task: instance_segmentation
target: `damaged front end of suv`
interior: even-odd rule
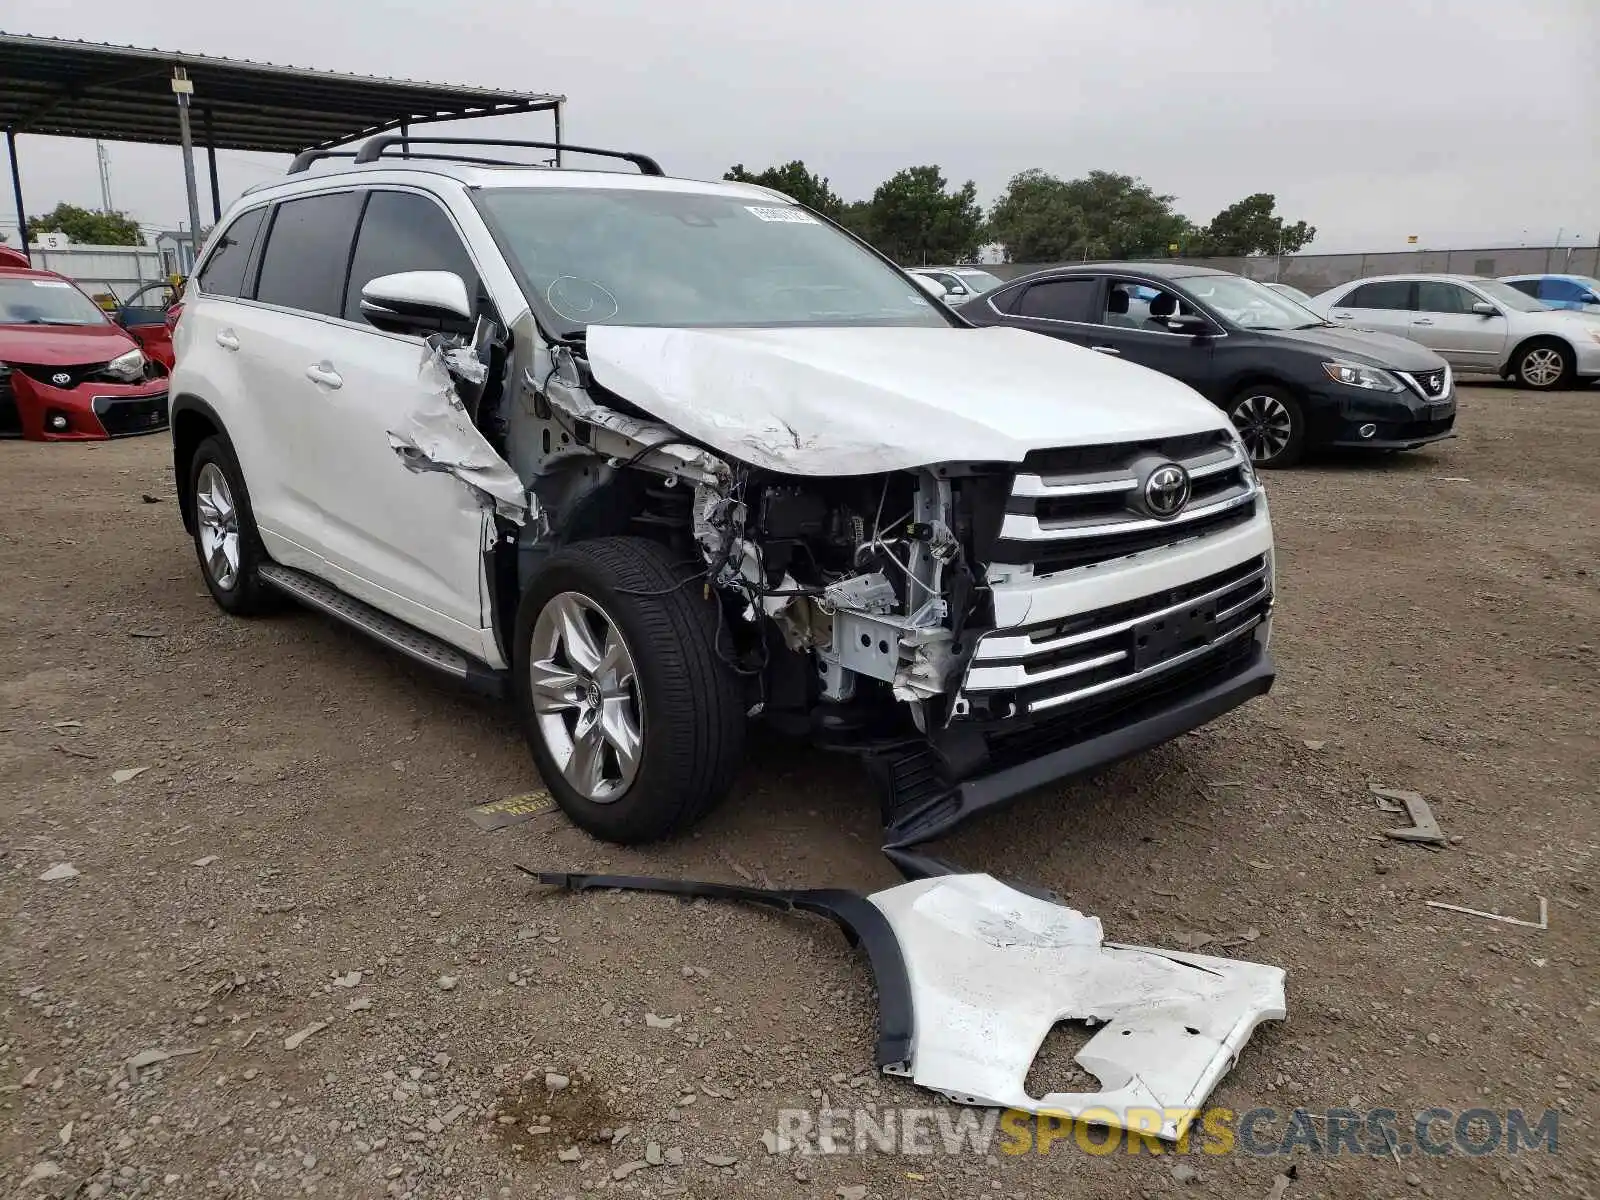
[[[631,842],[673,834],[695,819],[732,785],[747,717],[862,757],[882,787],[887,846],[911,846],[1044,782],[1096,768],[1197,726],[1271,687],[1272,543],[1264,496],[1235,434],[1197,401],[1164,427],[1123,419],[1120,438],[1024,396],[1016,409],[924,408],[897,379],[935,343],[920,330],[843,332],[589,327],[585,338],[546,343],[529,322],[511,342],[534,348],[525,361],[497,360],[504,379],[475,421],[509,468],[479,489],[500,523],[494,553],[504,612],[518,614],[512,661],[534,755],[551,790],[573,818],[598,835]],[[1059,355],[1063,347],[1012,330],[965,332],[1027,375],[1032,354]],[[455,347],[455,378],[475,394],[484,390],[464,361]],[[508,511],[510,478],[526,484],[526,512]],[[653,571],[618,575],[623,560],[652,560]],[[875,380],[865,358],[891,359]],[[1085,443],[1062,436],[1075,423]]]

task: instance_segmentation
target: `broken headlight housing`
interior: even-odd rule
[[[147,360],[142,350],[135,348],[111,360],[104,368],[104,373],[113,378],[129,383],[142,381],[146,371]]]

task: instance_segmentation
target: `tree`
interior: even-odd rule
[[[872,219],[871,202],[864,199],[845,204],[841,212],[835,219],[847,230],[875,246],[878,240]]]
[[[1065,181],[1036,168],[1017,175],[991,210],[990,236],[1005,245],[1010,261],[1059,261],[1104,258],[1156,257],[1169,253],[1168,246],[1181,241],[1190,229],[1189,221],[1172,209],[1173,196],[1156,194],[1148,185],[1131,176],[1095,170],[1084,177]]]
[[[801,160],[795,160],[778,167],[771,167],[757,173],[751,173],[741,164],[737,164],[724,174],[724,180],[751,183],[775,189],[791,197],[807,207],[837,221],[845,208],[845,202],[830,189],[828,179],[812,173]]]
[[[141,246],[145,243],[136,220],[120,212],[99,212],[60,202],[53,211],[43,216],[28,218],[28,234],[31,241],[46,233],[59,232],[79,244]]]
[[[953,192],[947,191],[947,182],[937,165],[927,165],[903,169],[879,186],[867,206],[866,215],[871,240],[882,252],[907,266],[936,262],[958,262],[970,258],[981,244],[984,225],[983,213],[976,200],[976,185],[969,181]]]
[[[1209,225],[1197,233],[1189,252],[1214,256],[1240,256],[1297,252],[1312,241],[1317,230],[1302,220],[1288,226],[1276,212],[1275,195],[1267,193],[1258,193],[1246,197],[1219,212]]]

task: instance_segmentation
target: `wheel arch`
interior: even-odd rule
[[[204,399],[189,393],[181,393],[172,400],[169,412],[169,423],[172,437],[174,477],[182,522],[187,532],[193,533],[194,512],[188,486],[192,461],[199,447],[208,437],[219,436],[231,443],[224,425],[214,409]]]
[[[1569,377],[1575,371],[1577,362],[1577,351],[1575,346],[1560,334],[1541,332],[1523,337],[1514,347],[1501,369],[1514,379],[1516,375],[1516,365],[1523,353],[1534,345],[1540,343],[1553,343],[1562,349],[1568,357],[1569,362],[1568,373]]]

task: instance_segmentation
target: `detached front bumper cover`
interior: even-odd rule
[[[877,1065],[961,1104],[1012,1109],[1087,1121],[1178,1140],[1262,1020],[1285,1018],[1284,972],[1279,968],[1221,958],[1103,943],[1100,920],[980,874],[952,874],[917,880],[866,897],[839,889],[786,891],[644,877],[542,873],[521,868],[542,882],[575,891],[611,888],[743,901],[828,916],[868,952],[881,996]],[[1082,1020],[1101,1027],[1075,1059],[1104,1085],[1100,1092],[1052,1093],[1034,1100],[1024,1089],[1028,1070],[1050,1030],[1061,1020]]]

